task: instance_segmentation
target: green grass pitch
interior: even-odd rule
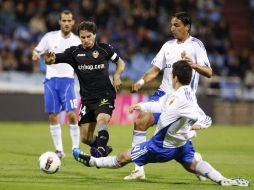
[[[194,175],[187,172],[178,164],[174,161],[161,164],[148,164],[146,168],[147,181],[124,181],[123,177],[128,174],[133,168],[132,163],[121,169],[104,169],[88,168],[75,161],[72,157],[71,150],[71,142],[67,125],[62,127],[62,132],[66,158],[62,160],[62,165],[58,173],[54,174],[46,174],[39,170],[38,159],[41,153],[54,150],[49,131],[48,123],[38,123],[0,122],[0,190],[54,190],[58,189],[63,190],[76,190],[80,189],[85,190],[150,190],[168,189],[181,190],[189,190],[200,189],[204,190],[219,189],[239,189],[239,187],[221,187],[208,180],[204,182],[198,181]],[[213,126],[206,130],[198,132],[198,136],[193,140],[196,150],[202,154],[204,160],[208,161],[226,177],[242,177],[254,182],[254,126]],[[127,148],[131,145],[132,135],[132,126],[126,126],[116,127],[112,126],[110,129],[110,140],[109,144],[113,146],[113,152],[110,154],[114,155]],[[152,135],[154,129],[149,129],[148,137]],[[86,146],[82,144],[82,149],[86,151],[88,150]],[[247,189],[254,189],[252,185]]]

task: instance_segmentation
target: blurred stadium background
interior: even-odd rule
[[[127,64],[123,75],[124,83],[122,91],[118,97],[112,122],[116,124],[127,124],[133,122],[133,117],[126,114],[126,109],[129,104],[144,99],[160,85],[160,77],[156,80],[145,85],[142,91],[138,94],[129,94],[132,82],[140,78],[146,70],[150,68],[150,62],[165,41],[171,37],[169,33],[169,22],[168,15],[180,11],[188,11],[193,19],[191,34],[201,40],[205,46],[215,75],[210,79],[201,78],[198,96],[202,108],[212,116],[215,123],[222,124],[254,124],[254,49],[254,0],[130,0],[81,0],[71,1],[65,0],[45,1],[29,0],[0,0],[0,117],[0,121],[48,121],[47,116],[44,112],[43,99],[43,85],[45,66],[42,59],[38,65],[31,61],[31,52],[42,36],[46,32],[59,29],[58,20],[58,13],[66,8],[73,11],[77,25],[81,20],[94,20],[98,26],[98,40],[112,44]],[[110,73],[114,71],[113,64],[111,64]]]

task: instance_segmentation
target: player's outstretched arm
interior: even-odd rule
[[[134,111],[135,110],[140,111],[141,108],[139,104],[134,104],[130,106],[129,109],[129,113],[133,113]]]
[[[132,85],[132,92],[137,92],[145,83],[150,81],[155,78],[156,78],[160,71],[160,69],[158,67],[154,66],[149,70],[147,71],[141,79]]]
[[[44,56],[45,62],[47,65],[50,65],[55,63],[56,56],[54,52],[46,52]]]
[[[157,113],[161,113],[164,105],[166,104],[167,97],[166,95],[162,97],[161,97],[159,101],[155,102],[146,102],[134,104],[129,107],[129,113],[131,113],[135,110],[144,112]]]

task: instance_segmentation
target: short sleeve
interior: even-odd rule
[[[49,48],[48,43],[48,36],[50,35],[46,34],[42,37],[42,38],[38,44],[35,48],[36,51],[39,52],[40,55],[45,53]]]
[[[197,42],[196,49],[197,64],[198,64],[202,66],[212,67],[210,65],[210,64],[207,54],[206,50],[202,42],[200,40],[198,44]]]
[[[164,54],[165,50],[164,51],[165,47],[165,43],[160,50],[152,61],[151,64],[157,67],[161,70],[162,70],[164,69],[166,64],[165,53]]]
[[[115,52],[112,46],[108,44],[100,43],[99,45],[105,52],[106,50],[108,60],[111,60],[113,62],[117,62],[119,58],[118,54]]]

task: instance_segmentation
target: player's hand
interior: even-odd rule
[[[184,51],[182,52],[181,53],[181,57],[183,60],[186,56],[186,52]]]
[[[193,62],[189,57],[186,57],[182,60],[184,60],[193,68],[194,68],[196,64],[194,63]]]
[[[141,108],[139,104],[134,104],[130,106],[129,109],[129,113],[133,113],[134,110],[140,111]]]
[[[181,54],[181,58],[187,62],[191,67],[191,68],[195,69],[196,64],[194,63],[193,62],[188,56],[187,56],[185,51],[184,50]]]
[[[40,58],[40,54],[34,50],[32,53],[32,61],[37,62]]]
[[[202,126],[197,124],[195,124],[191,126],[191,130],[198,130],[202,129]]]
[[[120,75],[118,74],[114,74],[113,79],[113,84],[116,92],[118,92],[120,90],[122,83],[120,77]]]
[[[48,66],[49,65],[56,63],[55,62],[56,57],[54,52],[46,52],[44,56],[45,62]]]
[[[139,83],[137,82],[132,85],[132,89],[131,92],[136,92],[143,86]]]

